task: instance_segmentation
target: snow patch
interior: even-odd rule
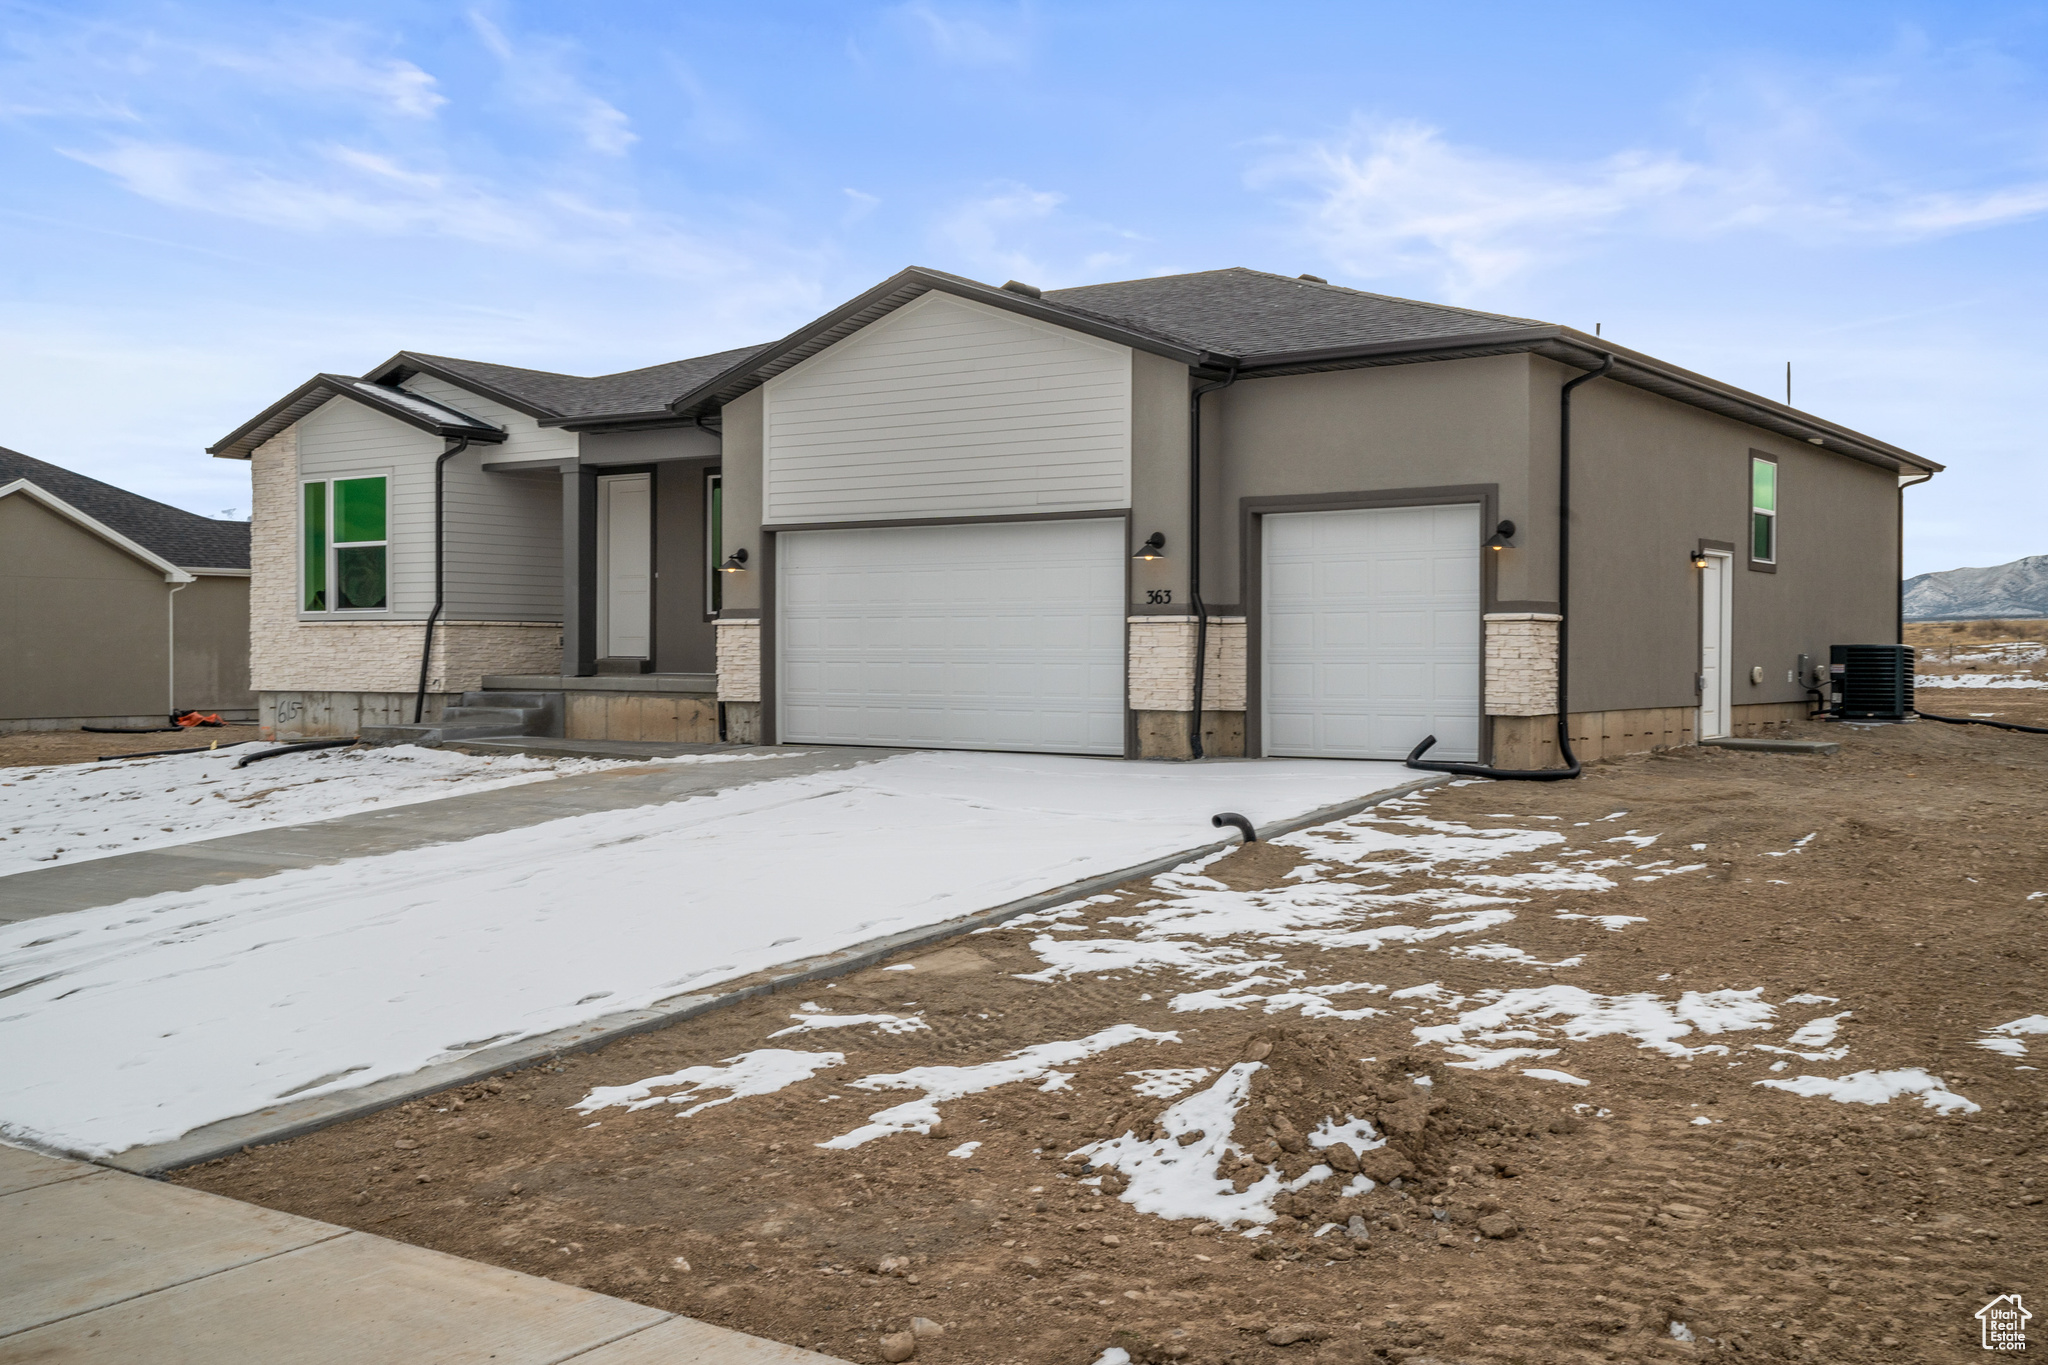
[[[661,1104],[687,1104],[703,1093],[727,1091],[723,1097],[699,1102],[675,1117],[685,1118],[740,1098],[773,1093],[844,1062],[843,1052],[807,1052],[779,1049],[762,1049],[722,1060],[719,1064],[696,1066],[622,1086],[596,1087],[571,1107],[586,1116],[606,1107],[625,1107],[629,1112]],[[654,1096],[653,1090],[681,1086],[681,1093]]]
[[[1980,1107],[1966,1098],[1948,1090],[1940,1079],[1919,1068],[1887,1071],[1865,1071],[1834,1079],[1816,1076],[1802,1076],[1786,1079],[1765,1079],[1754,1084],[1810,1097],[1825,1097],[1842,1103],[1887,1104],[1896,1096],[1919,1094],[1925,1106],[1944,1114],[1978,1112]]]

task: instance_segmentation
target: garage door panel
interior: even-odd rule
[[[1268,515],[1264,521],[1263,667],[1266,751],[1270,754],[1391,759],[1402,757],[1426,734],[1438,735],[1438,753],[1458,759],[1478,757],[1480,509],[1467,505]]]
[[[830,742],[1120,754],[1123,750],[1125,526],[1121,520],[1096,520],[785,533],[778,544],[778,636],[782,739],[795,742]]]

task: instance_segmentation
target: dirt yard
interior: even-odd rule
[[[1843,744],[1831,758],[1692,750],[1594,765],[1580,783],[1454,785],[806,991],[777,996],[178,1174],[181,1183],[604,1291],[842,1357],[971,1363],[1202,1362],[1754,1360],[1939,1362],[1981,1359],[1975,1311],[2001,1292],[2040,1293],[2048,1263],[2048,1034],[2041,951],[2048,914],[2048,737],[1928,724],[1796,729]],[[1954,692],[1924,697],[1928,709],[2048,724],[2048,691]]]
[[[0,768],[95,762],[105,755],[166,752],[253,741],[260,737],[258,726],[252,724],[197,728],[183,731],[134,734],[97,734],[78,730],[28,731],[0,734]]]

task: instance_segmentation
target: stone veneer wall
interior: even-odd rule
[[[725,742],[751,744],[762,741],[762,689],[761,622],[754,619],[721,619],[715,622],[717,697],[722,738]]]
[[[1189,758],[1192,752],[1189,733],[1193,694],[1193,648],[1196,626],[1193,616],[1130,616],[1127,704],[1134,714],[1138,755],[1145,758]],[[1204,752],[1212,756],[1241,756],[1244,751],[1244,716],[1247,692],[1247,627],[1242,616],[1212,616],[1209,621],[1204,667],[1202,728]]]
[[[1561,615],[1538,613],[1497,613],[1484,616],[1485,658],[1485,715],[1514,717],[1556,714],[1558,638]]]
[[[252,457],[252,568],[250,594],[252,688],[265,696],[262,724],[272,726],[279,699],[294,694],[300,697],[391,694],[412,695],[418,684],[424,621],[305,621],[297,615],[298,571],[297,520],[298,452],[295,426],[257,448]],[[429,693],[450,694],[479,688],[484,674],[555,674],[560,667],[561,627],[557,622],[443,621],[437,624],[428,678]],[[335,725],[361,704],[336,705],[321,703]],[[377,715],[389,708],[373,703]]]

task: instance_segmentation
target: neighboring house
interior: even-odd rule
[[[10,450],[0,449],[0,695],[0,731],[72,728],[81,724],[162,725],[173,711],[196,710],[248,721],[255,716],[248,669],[249,525],[192,514]]]
[[[321,375],[211,448],[255,463],[255,685],[279,734],[328,734],[410,719],[434,593],[434,466],[445,456],[445,602],[428,664],[424,715],[462,700],[449,725],[514,715],[579,736],[1010,749],[1143,756],[1224,754],[1399,758],[1428,733],[1439,756],[1535,767],[1554,760],[1559,626],[1561,389],[1585,376],[1572,398],[1568,713],[1584,757],[1681,744],[1805,714],[1801,658],[1826,660],[1826,646],[1897,638],[1901,489],[1941,466],[1843,427],[1565,327],[1235,269],[1042,292],[912,268],[774,344],[591,379],[402,352],[360,378]],[[1206,634],[1196,718],[1196,634]]]

